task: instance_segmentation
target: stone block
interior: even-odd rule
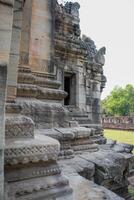
[[[5,130],[5,134],[6,138],[17,138],[15,139],[20,138],[34,138],[34,125],[35,125],[31,118],[25,117],[27,116],[19,115],[19,116],[14,114],[14,115],[10,116],[12,115],[6,115],[5,125],[6,123]]]

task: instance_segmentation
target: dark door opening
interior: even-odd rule
[[[68,94],[69,95],[65,98],[64,102],[64,106],[65,105],[75,106],[76,104],[76,75],[74,74],[65,74],[64,77],[64,89]]]
[[[68,95],[65,99],[64,101],[64,105],[70,105],[70,90],[71,82],[71,78],[69,77],[65,77],[64,80],[64,89],[66,93],[67,91]]]

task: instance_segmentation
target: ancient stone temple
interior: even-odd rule
[[[0,0],[0,109],[0,125],[1,123],[0,138],[0,200],[92,200],[92,199],[101,200],[105,199],[112,200],[130,199],[128,192],[128,186],[127,177],[133,169],[133,157],[131,153],[133,148],[129,145],[120,144],[110,141],[106,143],[106,139],[103,136],[103,131],[101,123],[100,106],[100,96],[102,91],[105,86],[106,79],[103,73],[103,66],[105,63],[105,46],[98,51],[93,40],[86,36],[81,36],[79,12],[80,6],[78,3],[67,2],[65,5],[60,4],[55,0]]]

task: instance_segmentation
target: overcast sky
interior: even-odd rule
[[[134,0],[77,0],[81,5],[80,13],[81,25],[82,32],[89,36],[95,41],[97,48],[104,46],[106,46],[107,50],[106,59],[106,63],[104,67],[104,72],[107,77],[107,83],[102,95],[102,99],[108,95],[115,85],[123,86],[129,83],[134,84]]]
[[[104,72],[107,77],[107,83],[102,95],[102,99],[108,95],[115,85],[123,86],[129,83],[134,84],[134,0],[77,0],[81,5],[80,13],[81,25],[82,33],[90,37],[95,41],[97,48],[104,46],[107,48],[106,63],[104,67]]]

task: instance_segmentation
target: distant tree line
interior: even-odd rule
[[[105,99],[101,101],[102,114],[106,116],[126,116],[133,115],[134,113],[134,86],[130,84],[129,84],[124,87],[124,88],[117,86],[111,91],[110,95],[105,98]]]

